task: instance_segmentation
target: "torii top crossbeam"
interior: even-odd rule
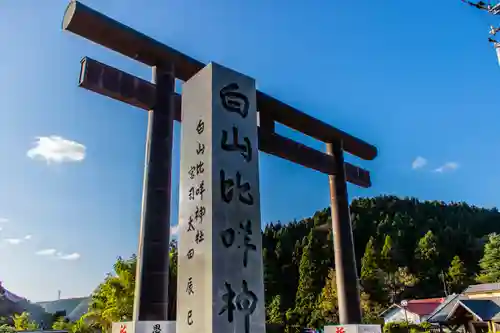
[[[63,20],[63,29],[74,33],[103,46],[150,66],[160,66],[164,64],[173,64],[175,68],[175,74],[178,79],[186,81],[203,68],[204,64],[115,20],[108,17],[88,7],[77,1],[72,1],[67,8]],[[273,120],[321,141],[326,142],[341,142],[344,150],[365,160],[373,160],[377,155],[376,147],[364,141],[304,113],[264,93],[257,91],[257,108],[259,112]]]

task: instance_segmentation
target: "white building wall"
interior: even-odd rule
[[[397,323],[406,322],[405,311],[406,310],[404,310],[400,308],[395,308],[388,312],[384,317],[384,323],[390,323],[392,322]],[[418,324],[422,321],[421,320],[420,316],[416,314],[409,311],[406,311],[406,314],[408,322],[414,324]]]

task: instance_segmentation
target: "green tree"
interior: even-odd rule
[[[31,318],[29,313],[27,312],[23,312],[20,314],[14,314],[13,317],[13,321],[15,330],[19,331],[32,330],[37,330],[38,328],[38,324],[34,321]]]
[[[387,274],[385,277],[385,285],[387,289],[389,296],[389,300],[391,304],[396,303],[400,301],[407,290],[415,286],[419,281],[419,279],[409,271],[408,267],[398,267],[396,271],[392,274]]]
[[[394,260],[393,244],[392,239],[390,235],[386,235],[381,253],[380,254],[381,269],[385,272],[388,273],[393,273],[397,270],[397,266]]]
[[[119,257],[114,265],[114,274],[110,273],[93,294],[88,313],[84,317],[105,332],[109,331],[113,322],[132,320],[133,305],[135,282],[135,276],[137,259],[134,254],[130,259],[124,259]]]
[[[468,283],[467,273],[464,262],[460,258],[458,255],[454,256],[450,266],[447,272],[447,286],[450,292],[454,293],[458,293],[462,292]]]
[[[281,270],[281,266],[278,263],[276,252],[271,249],[263,248],[264,277],[265,291],[265,296],[266,304],[271,304],[274,300],[276,295],[280,296],[279,295],[279,289],[280,283],[275,279],[280,276],[279,271]],[[280,242],[276,245],[280,246]],[[280,300],[281,303],[281,297]]]
[[[488,241],[484,248],[484,254],[482,258],[479,263],[481,269],[477,280],[482,283],[493,283],[500,282],[500,234],[494,233],[488,236]]]
[[[137,262],[137,257],[133,254],[130,258],[126,259],[119,257],[113,267],[115,272],[109,274],[92,295],[88,313],[84,315],[82,321],[75,323],[74,329],[83,332],[94,327],[108,333],[113,322],[132,320],[135,288],[135,278]],[[170,259],[169,308],[169,314],[170,320],[175,319],[172,312],[175,312],[176,294],[177,248],[175,242],[171,243]]]
[[[428,297],[437,296],[442,294],[442,281],[439,277],[439,273],[441,270],[438,264],[439,254],[436,235],[429,229],[422,238],[419,239],[415,252],[416,265],[414,265],[414,269],[418,272],[419,284],[415,297]],[[438,287],[441,283],[441,288]]]
[[[168,320],[175,321],[176,319],[176,309],[177,301],[176,303],[177,295],[177,280],[178,258],[178,250],[176,241],[171,241],[170,246],[170,253],[169,274],[168,297],[169,298],[168,305]]]
[[[336,324],[339,322],[338,305],[338,301],[336,281],[336,273],[334,269],[329,269],[325,284],[318,299],[315,309],[313,313],[312,320],[313,327],[321,327],[325,325],[332,324]]]
[[[362,322],[365,324],[380,324],[381,319],[379,315],[383,310],[383,306],[376,301],[372,300],[372,298],[369,294],[365,292],[361,292],[360,296],[360,300],[362,313]],[[383,324],[383,319],[382,322]]]
[[[81,318],[75,322],[71,327],[70,333],[92,333],[96,332],[96,327],[90,323],[89,323],[83,318]]]
[[[57,330],[65,330],[70,331],[73,325],[70,321],[62,317],[60,317],[52,323],[52,329]]]
[[[375,238],[371,237],[366,245],[364,255],[361,261],[361,284],[364,292],[368,293],[372,298],[378,301],[384,299],[384,294],[383,287],[381,282],[382,272],[377,264],[377,255],[374,246],[374,239]]]
[[[273,297],[271,302],[268,306],[266,310],[267,310],[267,315],[268,319],[267,322],[273,324],[284,324],[284,315],[282,307],[281,299],[281,295],[277,295]]]
[[[307,240],[307,245],[303,251],[300,263],[299,272],[299,282],[296,297],[295,309],[287,313],[287,320],[293,323],[304,327],[308,326],[318,295],[324,284],[324,280],[328,268],[322,265],[322,250],[326,240],[324,238],[325,234],[317,231],[311,227]]]
[[[16,331],[17,330],[13,327],[7,324],[1,324],[0,327],[0,333],[15,333]]]
[[[400,300],[400,295],[404,292],[406,288],[415,286],[416,280],[415,278],[409,271],[407,267],[398,267],[395,258],[397,254],[393,244],[391,236],[387,235],[385,238],[384,245],[381,252],[380,257],[384,288],[388,297],[387,298],[388,302],[392,304]]]
[[[416,250],[415,249],[416,258],[422,262],[427,264],[426,266],[432,265],[433,261],[438,257],[438,251],[437,247],[436,238],[433,232],[430,229],[419,241]]]

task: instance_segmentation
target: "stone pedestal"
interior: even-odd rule
[[[113,323],[112,328],[112,333],[176,333],[176,321],[129,321],[127,322],[119,322]]]
[[[184,84],[182,90],[182,113],[180,189],[177,310],[177,333],[265,333],[265,318],[259,185],[256,93],[255,80],[212,62]]]
[[[328,325],[324,327],[324,333],[382,333],[382,330],[381,325],[374,325],[352,324],[347,324],[345,325]]]

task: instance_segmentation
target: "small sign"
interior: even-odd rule
[[[112,324],[112,333],[175,333],[176,327],[176,321],[139,321],[135,322],[129,321],[131,322],[116,322]]]
[[[130,321],[128,322],[116,322],[112,324],[112,333],[134,333],[134,322]]]
[[[380,325],[358,325],[358,333],[380,333],[382,332],[381,327]]]
[[[357,333],[357,325],[353,325],[349,324],[350,325],[329,325],[324,328],[325,333]]]
[[[325,326],[324,331],[326,333],[380,333],[382,332],[381,327],[380,325],[362,325],[349,324],[345,325],[331,325]]]
[[[176,325],[175,321],[140,321],[136,323],[136,332],[133,333],[175,333]]]

